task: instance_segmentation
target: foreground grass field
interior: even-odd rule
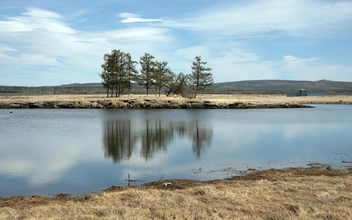
[[[101,195],[87,195],[82,198],[68,198],[64,195],[59,195],[55,198],[41,197],[37,196],[31,197],[18,197],[0,200],[0,219],[351,219],[352,213],[352,169],[346,170],[332,170],[324,168],[274,170],[266,171],[239,178],[206,182],[198,182],[187,180],[177,180],[154,182],[143,186],[127,187],[113,187],[107,190]]]

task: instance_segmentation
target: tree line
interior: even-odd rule
[[[162,90],[168,96],[172,94],[180,95],[184,97],[195,98],[200,90],[203,90],[213,84],[212,69],[206,66],[207,62],[202,61],[200,56],[196,56],[191,66],[192,73],[188,74],[181,73],[175,74],[168,66],[168,61],[158,61],[151,54],[147,53],[140,57],[139,63],[140,65],[140,71],[137,70],[137,66],[138,62],[133,60],[130,54],[115,49],[108,53],[104,54],[104,62],[101,66],[103,70],[100,75],[102,79],[102,84],[106,90],[107,97],[112,96],[118,97],[124,94],[131,94],[132,87],[134,83],[143,86],[146,90],[146,94],[148,95],[151,89],[156,89],[160,97]]]

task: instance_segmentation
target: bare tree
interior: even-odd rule
[[[171,77],[167,83],[166,84],[167,91],[166,94],[168,97],[171,93],[174,94],[184,96],[184,91],[188,86],[188,77],[184,74],[181,72],[176,76],[173,72],[171,76]]]

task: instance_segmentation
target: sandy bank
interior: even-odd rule
[[[107,98],[103,95],[56,95],[54,96],[45,95],[41,96],[0,96],[0,108],[93,108],[116,109],[242,109],[265,108],[302,108],[307,107],[306,104],[352,104],[352,96],[334,96],[312,97],[288,97],[280,95],[201,95],[194,99],[188,99],[180,97],[170,97],[150,95],[149,96],[141,95],[124,96],[117,98]]]

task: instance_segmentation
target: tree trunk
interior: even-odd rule
[[[198,90],[198,84],[195,91],[194,100],[196,98]]]

